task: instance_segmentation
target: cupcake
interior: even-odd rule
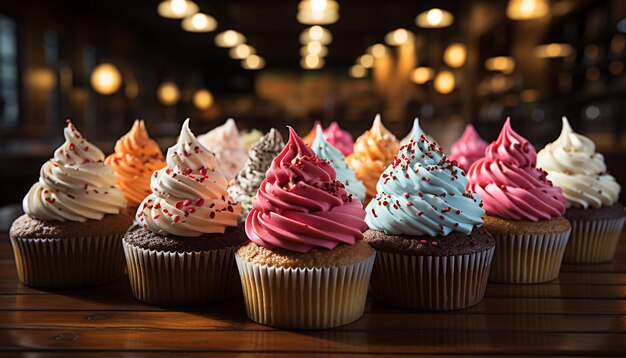
[[[331,145],[336,148],[345,156],[352,154],[354,150],[354,141],[352,135],[348,132],[342,129],[337,122],[332,122],[329,127],[323,130],[323,136],[326,141]]]
[[[449,156],[450,160],[455,160],[463,170],[468,170],[471,164],[484,157],[486,148],[488,144],[481,138],[473,125],[469,123],[466,126],[464,131],[460,137],[452,146],[451,151]]]
[[[380,115],[376,115],[371,129],[367,131],[356,140],[354,147],[354,152],[346,158],[346,162],[350,168],[354,170],[357,178],[365,185],[367,194],[365,204],[376,195],[376,185],[381,174],[392,161],[399,148],[398,142],[395,136],[391,133],[382,125]]]
[[[373,269],[371,284],[371,294],[377,300],[398,307],[423,310],[451,310],[467,308],[480,302],[484,295],[496,242],[482,226],[483,222],[481,217],[484,213],[479,196],[466,189],[467,180],[462,170],[446,158],[441,148],[430,142],[415,119],[414,133],[408,144],[401,147],[394,161],[383,173],[377,185],[378,194],[366,208],[366,219],[369,229],[364,235],[364,240],[377,251],[378,256]]]
[[[362,239],[362,232],[367,228],[364,219],[365,213],[360,202],[347,193],[342,183],[336,179],[334,168],[325,160],[320,160],[290,127],[290,138],[284,149],[274,160],[260,188],[252,210],[246,220],[246,231],[251,241],[237,251],[236,258],[242,283],[246,308],[249,317],[259,323],[275,327],[293,329],[319,329],[340,326],[355,321],[363,314],[371,270],[375,255],[373,250]]]
[[[269,132],[262,137],[251,149],[248,154],[248,158],[243,168],[237,175],[230,185],[228,191],[232,198],[242,204],[243,208],[242,220],[244,221],[252,207],[253,200],[256,198],[257,192],[274,158],[281,152],[284,147],[284,143],[280,134],[276,129],[272,128]]]
[[[104,163],[105,157],[101,150],[86,140],[68,119],[64,132],[65,142],[54,152],[54,156],[41,167],[39,181],[32,186],[22,203],[25,214],[19,217],[10,227],[10,236],[20,281],[29,286],[47,288],[77,288],[100,285],[117,279],[124,275],[124,261],[121,244],[121,238],[132,223],[132,216],[125,211],[126,203],[123,192],[115,186],[116,178],[112,169]]]
[[[256,129],[252,129],[250,130],[241,132],[240,135],[240,142],[242,147],[245,151],[249,151],[255,143],[257,143],[263,135],[264,134],[260,131]]]
[[[547,145],[538,153],[537,162],[540,167],[548,172],[547,178],[563,190],[563,194],[567,200],[567,208],[564,216],[572,223],[572,233],[563,258],[564,262],[581,263],[593,263],[609,261],[613,259],[626,217],[623,206],[618,202],[619,195],[621,188],[613,176],[607,173],[603,155],[595,152],[595,144],[588,138],[573,131],[564,116],[561,134],[556,141]]]
[[[246,239],[243,229],[238,226],[243,208],[227,194],[227,181],[218,168],[215,156],[200,144],[189,128],[187,119],[184,123],[177,143],[167,151],[167,167],[154,172],[151,181],[152,193],[144,199],[135,216],[135,225],[124,235],[123,244],[132,292],[137,299],[153,304],[168,305],[191,305],[204,304],[229,298],[239,292],[240,288],[233,253]]]
[[[129,206],[136,208],[142,201],[145,197],[151,193],[150,186],[150,179],[154,171],[165,167],[165,160],[162,152],[157,143],[149,137],[143,120],[136,120],[133,125],[130,131],[116,142],[114,153],[108,156],[104,163],[112,167],[117,177],[117,186],[123,191]]]
[[[227,120],[225,124],[217,127],[203,135],[198,136],[198,140],[203,146],[211,151],[215,155],[220,170],[227,180],[233,179],[242,168],[247,160],[247,154],[241,145],[239,138],[239,133],[233,118]]]
[[[321,125],[320,121],[319,120],[315,120],[313,126],[309,132],[309,133],[302,137],[302,141],[306,144],[310,146],[311,146],[316,136],[316,128]]]
[[[365,201],[365,187],[360,181],[356,179],[354,171],[347,166],[344,155],[336,148],[326,141],[323,134],[321,126],[317,126],[317,134],[312,146],[312,149],[319,158],[328,160],[333,169],[335,170],[337,179],[343,183],[347,192],[360,201]]]
[[[400,142],[400,146],[403,146],[408,144],[413,137],[414,133],[418,132],[422,132],[421,128],[419,126],[419,120],[417,117],[414,121],[412,129],[409,132]],[[434,145],[438,146],[438,144],[434,139],[433,137],[427,134],[425,134],[426,138],[431,144],[436,144]]]
[[[553,280],[558,277],[562,259],[571,230],[570,222],[563,217],[565,210],[565,200],[560,188],[554,187],[546,177],[547,173],[536,167],[536,150],[529,141],[513,131],[508,118],[498,138],[486,148],[485,157],[472,164],[468,173],[468,189],[480,195],[487,213],[484,218],[484,227],[495,237],[497,248],[494,257],[490,277],[491,281],[509,283],[539,283]]]

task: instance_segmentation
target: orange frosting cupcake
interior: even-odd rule
[[[124,193],[129,206],[136,207],[140,204],[145,197],[151,193],[150,184],[150,180],[153,172],[164,167],[166,163],[162,151],[156,142],[150,138],[147,131],[143,120],[136,120],[133,125],[130,131],[116,142],[115,151],[105,159],[105,163],[112,167],[117,177],[117,185]]]
[[[316,129],[318,125],[321,125],[321,122],[319,120],[315,120],[312,129],[309,131],[310,132],[301,138],[305,144],[306,144],[310,147],[315,139],[316,135]]]
[[[376,197],[376,186],[379,178],[382,173],[392,161],[394,156],[399,151],[399,143],[396,137],[383,126],[381,120],[380,115],[377,115],[370,130],[366,132],[357,139],[354,146],[354,152],[346,158],[346,162],[350,168],[354,170],[357,178],[362,181],[366,188],[366,192],[369,197]]]

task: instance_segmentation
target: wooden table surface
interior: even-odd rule
[[[484,302],[467,310],[442,313],[405,311],[368,301],[365,314],[359,321],[344,327],[322,331],[283,331],[255,324],[247,319],[241,297],[217,305],[180,309],[147,305],[133,299],[127,279],[103,287],[65,291],[49,291],[30,288],[19,283],[6,226],[16,214],[15,207],[0,211],[0,356],[14,356],[18,352],[64,357],[70,352],[93,356],[129,356],[157,354],[175,355],[217,353],[221,356],[313,356],[324,352],[335,355],[382,356],[398,354],[481,355],[626,355],[626,241],[623,237],[615,260],[610,263],[594,265],[564,265],[558,280],[546,284],[530,285],[489,284]]]

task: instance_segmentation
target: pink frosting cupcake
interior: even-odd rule
[[[484,227],[496,238],[496,250],[490,275],[490,281],[513,283],[534,283],[550,281],[558,277],[562,259],[571,230],[570,222],[563,217],[566,202],[560,188],[554,187],[546,177],[546,172],[536,167],[537,152],[528,140],[513,131],[508,118],[497,140],[486,148],[485,157],[472,164],[468,172],[468,189],[480,195],[487,213],[484,219]]]
[[[337,122],[332,122],[329,127],[323,130],[323,136],[326,141],[333,146],[338,149],[344,156],[348,156],[349,154],[353,153],[354,141],[352,135],[348,132],[342,129]]]
[[[246,231],[251,242],[237,251],[236,258],[240,274],[248,316],[259,323],[281,328],[310,329],[329,328],[347,324],[359,318],[363,313],[371,271],[374,260],[374,251],[362,240],[364,231],[367,227],[364,220],[365,213],[360,202],[347,193],[342,183],[336,179],[336,173],[328,161],[318,158],[290,127],[290,138],[284,149],[275,159],[259,189],[254,205],[246,220]]]
[[[484,157],[488,143],[481,138],[473,125],[469,123],[466,126],[464,131],[457,141],[453,145],[449,157],[450,160],[455,160],[461,168],[467,171],[471,165],[478,160]]]

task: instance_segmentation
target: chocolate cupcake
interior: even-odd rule
[[[538,165],[548,173],[547,178],[563,190],[563,194],[567,200],[567,209],[564,216],[572,223],[572,233],[563,258],[564,262],[579,263],[593,263],[604,262],[612,260],[626,219],[624,208],[618,201],[621,188],[613,176],[606,172],[607,168],[603,156],[595,151],[595,145],[592,140],[573,131],[567,119],[563,116],[563,124],[561,133],[556,141],[545,146],[538,154],[537,161]]]
[[[377,185],[377,195],[366,208],[366,221],[370,229],[364,233],[364,238],[377,252],[378,257],[374,266],[371,283],[371,292],[375,299],[394,306],[424,310],[455,310],[472,306],[483,300],[495,244],[490,234],[481,227],[483,223],[481,217],[484,213],[480,197],[466,189],[467,180],[462,170],[443,155],[442,149],[429,141],[415,119],[414,132],[408,144],[401,147],[393,162],[383,173]]]
[[[200,144],[190,130],[188,118],[184,123],[177,143],[169,149],[166,157],[167,166],[153,174],[151,181],[152,194],[146,197],[135,215],[135,225],[124,236],[123,243],[133,295],[138,299],[149,303],[165,305],[199,305],[226,299],[241,291],[234,260],[234,251],[247,240],[242,230],[238,225],[243,207],[228,196],[226,178],[220,172],[214,155]]]
[[[123,192],[115,186],[116,178],[112,169],[103,163],[105,157],[101,150],[86,140],[69,120],[64,131],[65,141],[55,152],[53,157],[42,166],[39,181],[33,185],[24,199],[22,205],[25,213],[14,222],[9,233],[15,257],[19,279],[26,285],[45,288],[79,288],[103,284],[119,278],[124,275],[124,262],[120,239],[132,223],[132,216],[125,211],[126,203]]]
[[[318,329],[336,327],[355,321],[363,314],[371,271],[375,256],[374,251],[362,240],[362,231],[366,229],[364,220],[365,213],[360,202],[347,193],[342,183],[336,179],[335,172],[328,162],[317,157],[290,127],[290,138],[284,149],[274,160],[260,188],[253,207],[246,220],[246,231],[251,242],[237,251],[236,258],[243,288],[246,308],[249,317],[256,322],[274,327],[294,329]]]
[[[497,246],[490,275],[490,281],[509,283],[539,283],[553,280],[558,277],[563,255],[571,232],[571,226],[568,220],[563,217],[565,210],[565,200],[560,189],[554,186],[546,177],[547,173],[536,167],[536,151],[529,141],[512,130],[508,117],[498,138],[486,148],[485,157],[472,164],[468,172],[468,188],[481,196],[487,213],[484,227],[494,236]]]

